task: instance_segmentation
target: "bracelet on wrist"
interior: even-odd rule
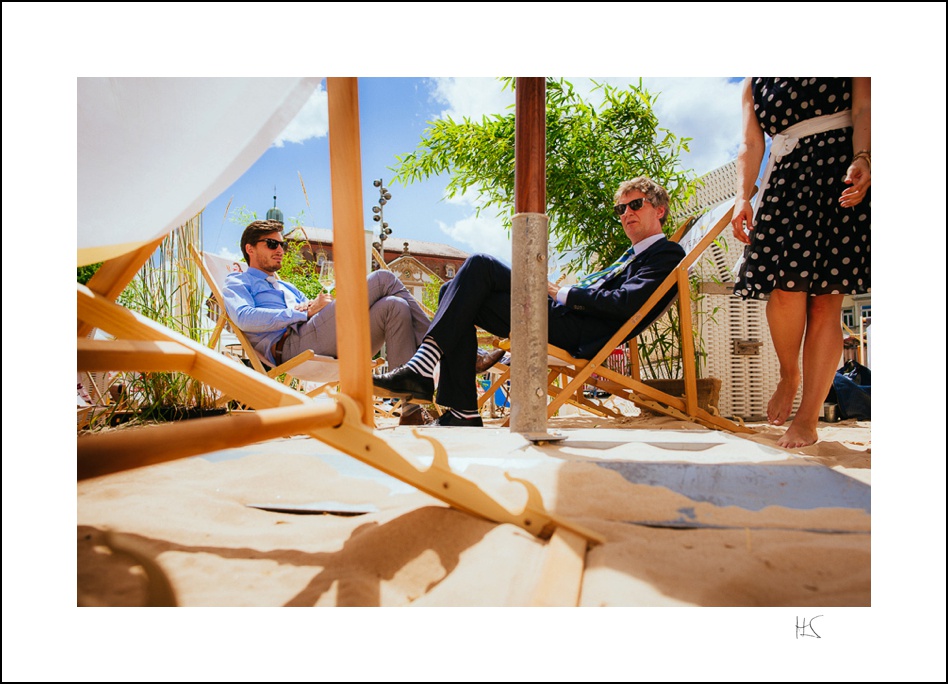
[[[867,150],[861,150],[856,153],[852,159],[851,163],[853,163],[859,159],[864,159],[871,170],[871,153]]]

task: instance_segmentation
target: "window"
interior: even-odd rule
[[[853,329],[857,327],[855,321],[855,313],[854,309],[850,308],[842,311],[842,323],[849,328]]]
[[[871,305],[863,305],[860,309],[860,314],[864,322],[864,325],[869,325],[871,322]]]
[[[450,265],[446,265],[445,269],[446,277],[449,278],[453,278],[455,275],[455,268],[454,266],[449,264]]]

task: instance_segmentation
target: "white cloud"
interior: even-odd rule
[[[450,117],[456,121],[464,117],[479,120],[485,115],[502,114],[507,111],[507,107],[515,103],[515,95],[512,90],[502,91],[502,83],[494,78],[479,78],[465,77],[461,78],[433,78],[432,100],[448,106],[440,113],[439,118]]]
[[[741,137],[741,83],[727,78],[643,78],[644,87],[653,95],[658,94],[655,109],[661,125],[680,137],[689,137],[693,139],[689,144],[690,154],[683,157],[684,167],[692,169],[698,176],[735,160]]]
[[[243,256],[241,252],[232,250],[227,247],[222,247],[218,249],[217,255],[223,258],[228,260],[239,261],[243,261]]]
[[[473,208],[481,205],[487,198],[483,198],[480,189],[480,184],[476,184],[469,188],[462,193],[449,197],[444,193],[445,197],[444,201],[448,204],[469,207]]]
[[[301,143],[311,138],[325,137],[328,133],[328,104],[327,93],[321,84],[313,94],[295,118],[278,137],[273,145],[277,147],[283,147],[285,142]]]
[[[438,220],[439,229],[471,253],[485,253],[490,254],[510,265],[512,252],[510,239],[499,218],[482,216],[478,217],[472,215],[456,222],[450,226]]]

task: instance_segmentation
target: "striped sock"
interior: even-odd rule
[[[429,337],[424,340],[412,358],[407,361],[405,365],[412,370],[426,378],[433,378],[435,368],[438,364],[442,355],[442,351],[433,339]]]
[[[469,411],[458,410],[451,408],[450,411],[451,414],[460,419],[469,420],[479,417],[479,412],[475,410]]]

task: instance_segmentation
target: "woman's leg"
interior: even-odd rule
[[[766,311],[769,327],[780,366],[780,377],[777,387],[768,403],[767,415],[769,422],[774,425],[783,425],[792,412],[794,399],[801,383],[801,373],[799,365],[800,350],[807,321],[807,293],[774,290],[771,294],[766,307]]]
[[[791,448],[807,446],[818,440],[817,429],[818,420],[841,358],[843,339],[841,324],[841,309],[843,294],[808,297],[805,339],[803,345],[803,389],[800,407],[786,432],[778,441],[778,447]]]

